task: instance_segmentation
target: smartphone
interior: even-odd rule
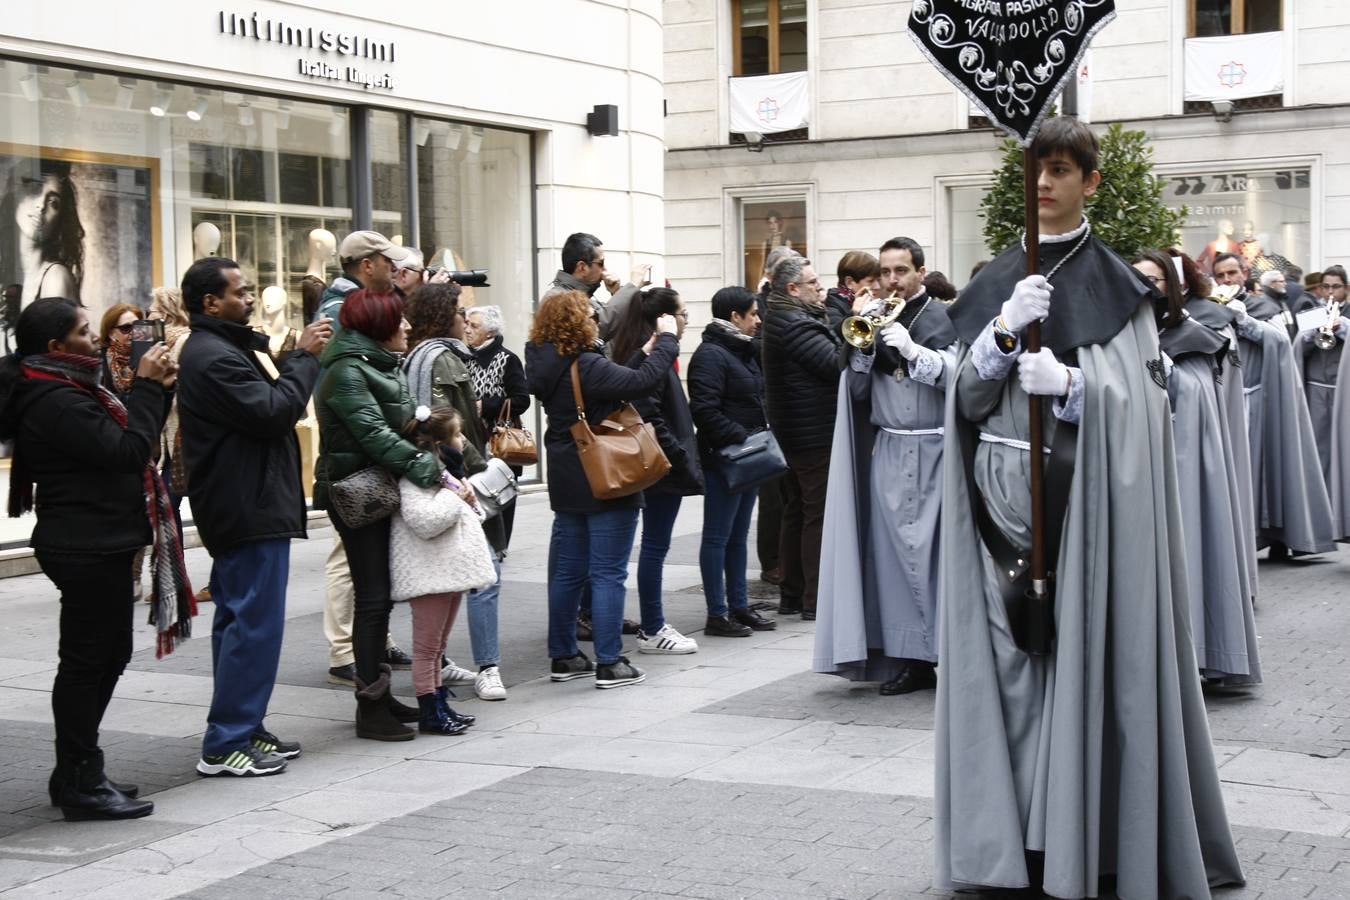
[[[147,351],[157,343],[163,342],[165,338],[164,324],[163,320],[150,320],[142,319],[133,323],[132,327],[130,347],[130,365],[133,372],[137,369],[142,358]]]

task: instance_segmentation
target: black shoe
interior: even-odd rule
[[[798,615],[802,613],[802,606],[800,600],[791,601],[787,600],[780,600],[777,612],[779,616],[794,615]]]
[[[761,572],[760,580],[766,583],[777,586],[781,584],[783,580],[783,574],[780,567],[772,567]]]
[[[753,609],[734,609],[730,610],[730,616],[734,621],[755,631],[768,631],[777,629],[777,622],[773,619],[767,618],[752,610]]]
[[[595,671],[596,685],[597,689],[607,689],[642,683],[645,679],[645,673],[639,668],[631,664],[627,658],[621,656],[617,661],[611,664],[598,665]]]
[[[1270,546],[1267,562],[1287,562],[1291,556],[1288,546],[1279,542],[1273,542]]]
[[[60,807],[64,818],[69,821],[126,819],[143,817],[153,812],[154,804],[149,801],[134,799],[115,789],[108,781],[102,767],[102,753],[84,759],[59,762],[55,776],[55,805]]]
[[[252,734],[251,745],[264,754],[269,753],[287,760],[296,758],[301,755],[301,745],[297,742],[282,741],[273,734],[261,727]]]
[[[391,646],[386,651],[383,662],[395,670],[409,670],[412,666],[412,659],[403,650],[396,646]]]
[[[894,680],[882,683],[879,688],[879,693],[884,696],[892,696],[905,694],[921,690],[932,689],[936,687],[936,673],[933,667],[921,664],[910,664],[903,667]]]
[[[442,685],[436,689],[436,695],[449,720],[464,725],[466,728],[475,724],[477,719],[474,715],[459,713],[448,705],[448,700],[453,694],[448,686]]]
[[[63,769],[58,765],[49,776],[48,791],[52,806],[58,805],[58,794],[60,786],[59,779]],[[108,779],[105,772],[105,781],[112,788],[120,792],[129,798],[136,799],[139,794],[139,786],[131,783],[121,783]],[[96,751],[95,757],[99,771],[104,771],[104,757],[102,749]]]
[[[361,738],[388,742],[413,740],[416,732],[404,726],[390,709],[389,681],[390,671],[387,666],[381,666],[381,673],[374,683],[366,685],[357,677],[357,690],[356,735]]]
[[[626,618],[622,620],[622,635],[637,635],[640,631],[640,624],[634,621]]]
[[[801,614],[801,621],[816,621],[816,610],[802,610]]]
[[[422,733],[449,736],[460,735],[467,731],[468,726],[449,719],[437,693],[418,695],[417,699],[421,714],[419,721],[418,730]]]
[[[328,671],[327,678],[327,682],[331,684],[343,685],[351,687],[355,687],[355,668],[354,664],[345,664],[347,665],[331,667]]]
[[[713,617],[709,616],[706,621],[704,631],[705,636],[732,637],[749,637],[753,632],[752,628],[726,616]]]
[[[594,677],[596,670],[595,666],[584,653],[579,652],[572,657],[551,660],[551,680],[555,682],[562,682],[585,677]]]
[[[755,601],[750,603],[748,608],[753,611],[762,612],[777,612],[780,608],[779,604],[768,601]]]
[[[579,613],[577,618],[576,635],[577,641],[585,641],[589,642],[593,641],[593,631],[591,619],[589,615]]]

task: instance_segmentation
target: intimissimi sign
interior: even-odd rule
[[[368,90],[373,89],[393,90],[394,84],[391,73],[372,71],[364,65],[353,64],[360,60],[378,63],[394,63],[396,55],[395,42],[376,40],[365,34],[335,30],[252,14],[242,15],[221,10],[218,15],[218,26],[220,34],[236,38],[285,46],[315,53],[297,58],[298,75],[311,79],[361,86]]]

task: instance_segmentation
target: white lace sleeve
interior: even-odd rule
[[[909,376],[915,381],[932,386],[937,384],[942,377],[947,368],[944,356],[941,352],[922,347],[917,347],[918,354],[914,359],[908,362]]]
[[[1006,379],[1022,350],[1020,336],[1012,352],[1004,353],[999,347],[994,336],[994,326],[992,321],[980,334],[971,346],[971,361],[982,381],[996,381]]]
[[[1084,376],[1081,368],[1066,366],[1070,381],[1070,386],[1066,397],[1055,399],[1052,405],[1054,414],[1059,420],[1075,424],[1079,423],[1082,413],[1084,397]]]
[[[855,349],[849,353],[849,366],[852,371],[862,374],[869,374],[874,364],[876,353],[863,353]]]

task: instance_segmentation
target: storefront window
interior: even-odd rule
[[[1308,168],[1250,171],[1237,168],[1207,173],[1169,176],[1163,199],[1170,207],[1188,207],[1187,221],[1180,234],[1180,246],[1208,272],[1215,256],[1224,252],[1237,253],[1249,275],[1276,268],[1286,271],[1293,265],[1307,270],[1311,261],[1310,230],[1311,207],[1310,172]]]
[[[951,283],[962,289],[971,279],[974,267],[980,262],[992,259],[998,253],[986,245],[983,234],[984,220],[980,210],[980,204],[988,190],[988,185],[963,185],[947,187],[948,232],[950,268],[945,273]]]
[[[743,283],[748,289],[757,290],[760,284],[765,259],[772,248],[786,246],[805,256],[810,256],[806,239],[806,201],[802,198],[785,198],[780,200],[765,200],[743,201],[741,205],[741,232],[744,264]],[[823,285],[831,286],[833,281],[820,272]]]

